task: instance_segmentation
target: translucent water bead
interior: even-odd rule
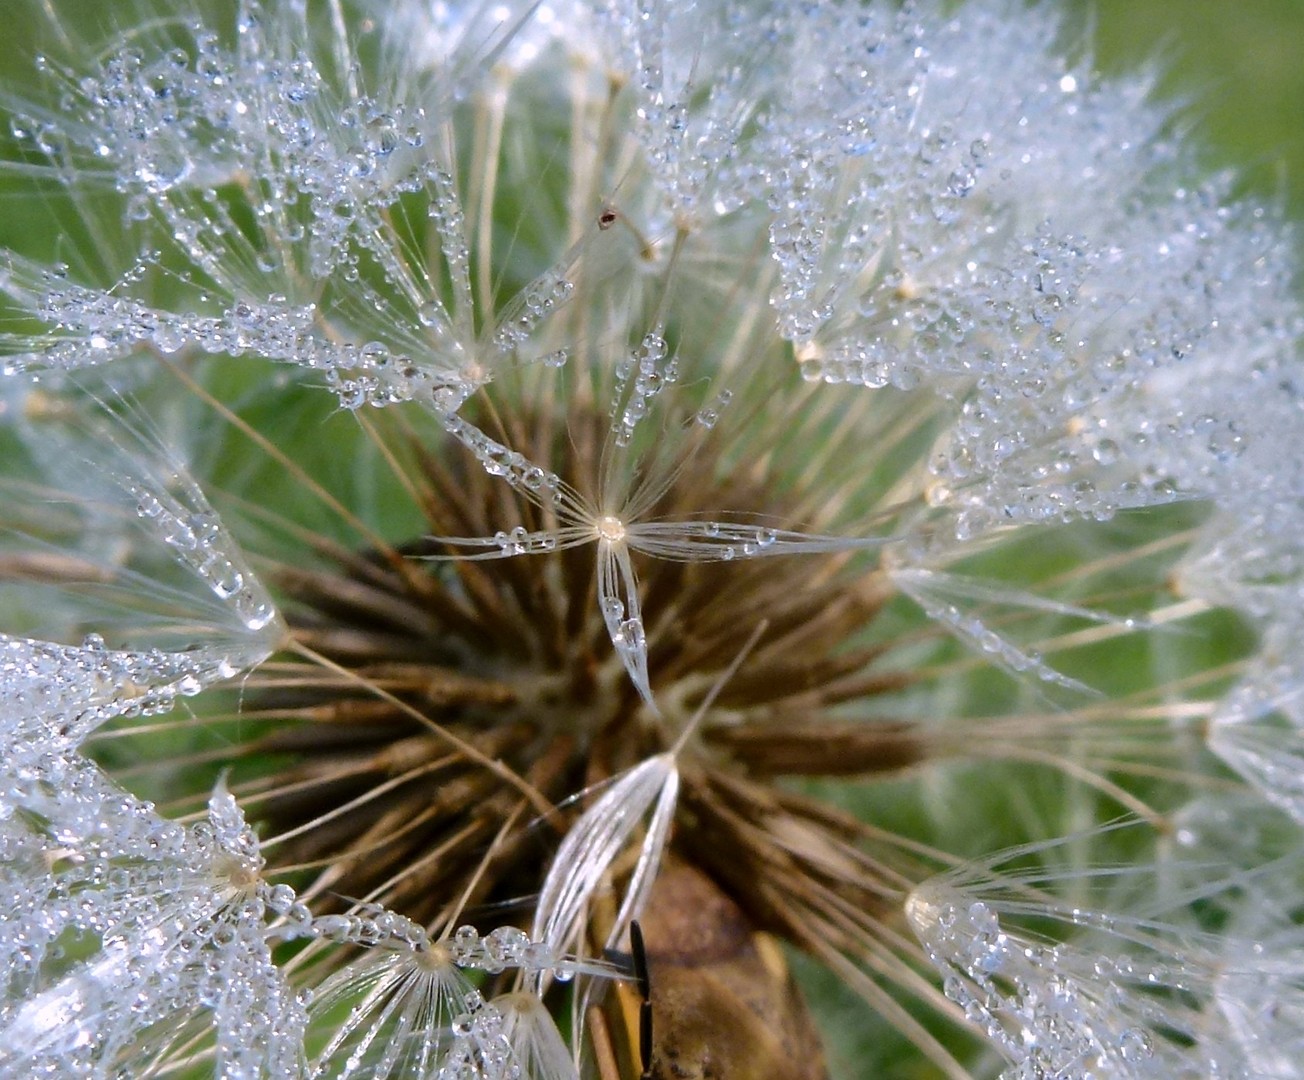
[[[514,927],[500,927],[482,937],[474,927],[465,924],[456,930],[449,941],[454,962],[461,967],[495,973],[511,968],[534,972],[551,971],[559,980],[569,978],[574,968],[558,956],[548,943],[531,939],[524,931]]]

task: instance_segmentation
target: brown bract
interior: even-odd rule
[[[846,552],[721,563],[688,563],[635,556],[642,588],[652,685],[665,715],[653,717],[614,657],[595,599],[592,552],[578,547],[489,562],[428,560],[446,549],[427,536],[392,552],[353,552],[322,545],[329,562],[318,568],[280,565],[275,573],[294,638],[348,674],[293,657],[259,671],[246,689],[246,716],[274,721],[275,729],[244,751],[281,764],[248,783],[247,793],[264,817],[273,867],[313,867],[319,877],[308,893],[327,906],[341,898],[372,897],[416,919],[437,923],[453,917],[456,904],[498,906],[534,892],[560,831],[583,805],[567,798],[668,747],[757,626],[759,636],[680,755],[684,786],[675,851],[709,869],[755,926],[790,936],[818,906],[848,901],[882,916],[881,895],[892,890],[873,858],[843,853],[864,838],[852,821],[773,785],[778,777],[894,773],[924,761],[930,749],[905,721],[847,722],[836,717],[838,705],[889,696],[911,684],[913,675],[893,661],[893,641],[875,638],[875,620],[893,593],[872,559]],[[528,530],[547,528],[546,512],[496,482],[456,443],[432,447],[392,433],[387,437],[434,537],[487,535],[495,522],[518,521]],[[765,521],[789,524],[785,506],[764,502],[765,476],[732,476],[717,454],[698,448],[691,470],[676,470],[655,511],[678,520],[704,515],[722,504],[757,507]],[[597,474],[606,418],[574,406],[563,424],[547,414],[516,415],[512,435],[566,479]],[[423,725],[419,716],[501,762],[561,811],[542,819],[521,794]],[[786,851],[795,836],[815,841],[806,855]],[[719,848],[693,838],[717,837]]]
[[[710,878],[684,861],[672,860],[663,867],[654,885],[644,923],[652,1018],[652,1055],[649,1072],[652,1080],[705,1080],[724,1077],[740,1080],[820,1080],[827,1075],[817,1029],[790,974],[778,943],[772,936],[758,931],[744,911]]]

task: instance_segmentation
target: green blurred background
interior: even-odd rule
[[[1160,74],[1160,95],[1188,104],[1193,139],[1208,146],[1210,164],[1234,167],[1256,197],[1284,204],[1295,219],[1304,219],[1304,0],[1064,0],[1074,17],[1092,26],[1099,64],[1107,72],[1142,69],[1152,65]]]

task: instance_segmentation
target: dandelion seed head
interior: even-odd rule
[[[1013,1076],[1287,1075],[1298,1028],[1297,864],[1273,845],[1303,816],[1299,772],[1298,348],[1304,317],[1280,267],[1294,265],[1288,228],[1197,168],[1145,79],[1100,80],[1087,59],[1053,55],[1061,29],[1047,8],[1017,4],[472,3],[153,5],[94,20],[55,0],[24,5],[44,51],[30,80],[5,86],[7,175],[49,235],[0,256],[0,854],[9,910],[0,915],[0,1072],[538,1079],[580,1075],[635,918],[648,934],[653,1077],[770,1042],[799,1047],[803,1076],[825,1067],[775,938],[823,966],[874,1013],[874,1041],[950,1077],[981,1068],[989,1044]],[[728,938],[732,978],[765,986],[720,1003],[729,1036],[710,1036],[711,998],[669,940],[689,915]]]

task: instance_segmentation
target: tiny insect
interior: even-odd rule
[[[590,1028],[599,1080],[827,1080],[820,1038],[775,940],[755,927],[743,910],[705,874],[684,862],[671,860],[663,867],[650,896],[642,923],[631,925],[631,982],[618,984],[601,1006],[590,1011]]]
[[[641,1068],[641,1080],[651,1080],[653,1053],[653,1021],[650,976],[648,971],[646,951],[640,923],[635,919],[630,928],[632,962],[637,986],[640,995],[638,1029],[639,1061]]]

